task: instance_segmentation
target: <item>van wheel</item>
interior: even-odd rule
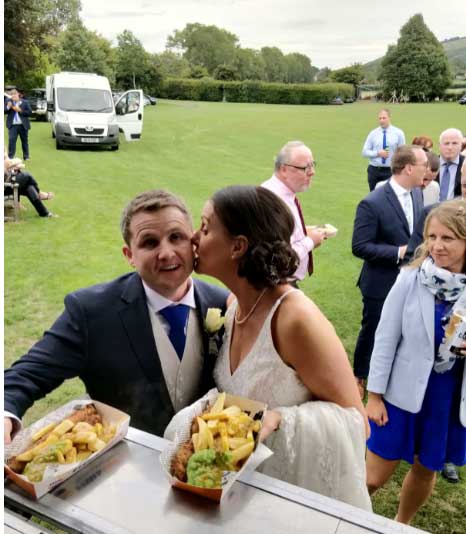
[[[115,144],[117,145],[112,145],[111,148],[112,151],[117,151],[119,148],[119,144]]]
[[[62,150],[63,148],[63,147],[62,143],[60,143],[57,138],[56,143],[56,149],[58,150]]]

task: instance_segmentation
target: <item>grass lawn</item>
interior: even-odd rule
[[[339,229],[337,237],[326,242],[315,254],[315,275],[301,286],[331,319],[351,358],[359,328],[361,309],[360,293],[355,284],[362,263],[351,255],[351,235],[356,204],[368,191],[366,173],[367,161],[361,157],[361,149],[368,132],[375,127],[379,105],[366,103],[338,106],[291,106],[162,101],[155,107],[146,107],[143,136],[140,142],[127,143],[123,140],[118,152],[87,150],[56,151],[49,123],[34,123],[30,134],[31,158],[28,168],[45,191],[54,191],[57,197],[47,205],[60,218],[40,219],[28,202],[20,223],[5,224],[5,367],[19,358],[63,310],[63,295],[77,288],[112,279],[129,270],[121,252],[122,241],[119,232],[119,217],[126,202],[138,193],[149,188],[167,188],[183,197],[192,211],[197,226],[204,201],[218,188],[232,184],[258,184],[271,176],[274,155],[287,140],[300,139],[310,146],[318,165],[312,188],[300,196],[307,224],[330,223]],[[414,525],[439,534],[465,533],[466,471],[465,467],[461,471],[463,482],[455,486],[439,480],[433,497],[418,515]],[[391,105],[393,123],[404,130],[408,140],[425,133],[436,140],[443,128],[464,126],[464,110],[454,104]],[[25,418],[26,424],[84,390],[78,379],[67,382],[29,410]],[[394,518],[400,485],[406,466],[402,466],[397,475],[375,498],[374,509],[379,514]]]

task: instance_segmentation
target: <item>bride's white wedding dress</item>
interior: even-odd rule
[[[232,375],[231,371],[229,350],[237,302],[233,303],[227,311],[225,323],[225,334],[214,372],[214,379],[219,390],[264,402],[269,408],[280,411],[282,418],[280,428],[267,439],[266,443],[275,453],[258,470],[268,475],[367,510],[372,509],[365,482],[365,430],[363,418],[355,408],[343,408],[333,403],[311,400],[311,394],[293,369],[284,363],[274,346],[271,331],[271,321],[276,310],[284,298],[295,289],[291,289],[275,302],[265,321],[260,333],[247,357],[243,360]]]

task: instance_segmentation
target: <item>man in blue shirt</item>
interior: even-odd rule
[[[398,147],[405,144],[405,136],[403,131],[395,126],[391,125],[390,111],[387,109],[382,109],[378,115],[379,127],[370,132],[365,142],[362,152],[363,157],[369,158],[369,165],[367,171],[370,192],[375,188],[376,183],[389,179],[391,176],[391,156]]]

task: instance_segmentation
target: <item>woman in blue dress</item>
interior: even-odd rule
[[[429,498],[436,481],[436,471],[441,470],[445,461],[464,466],[466,462],[466,371],[465,367],[466,343],[459,343],[458,351],[449,351],[445,345],[445,329],[454,324],[452,318],[461,315],[466,319],[466,203],[463,199],[443,203],[431,211],[426,220],[424,231],[424,241],[418,250],[416,258],[408,267],[402,270],[386,300],[376,334],[368,381],[368,400],[366,408],[371,425],[366,464],[369,493],[373,493],[388,481],[402,459],[413,465],[403,481],[396,520],[408,524],[423,503]]]

